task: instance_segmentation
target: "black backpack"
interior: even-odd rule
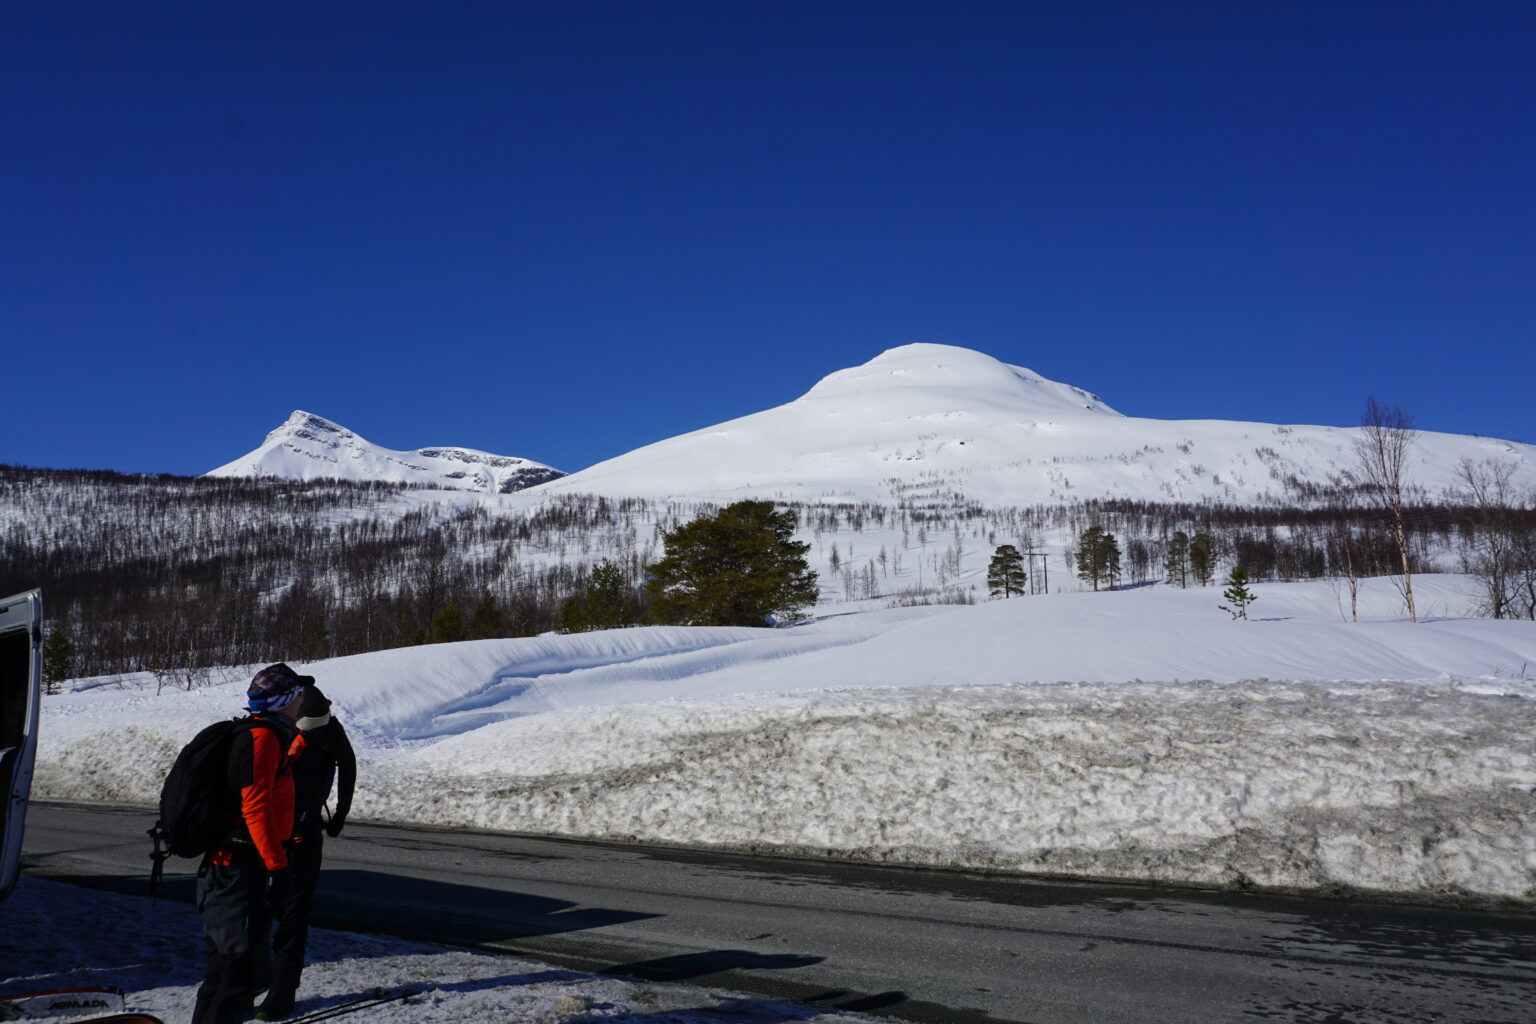
[[[154,843],[150,890],[153,895],[157,889],[164,861],[171,856],[190,858],[198,857],[227,838],[232,814],[238,816],[239,796],[228,783],[229,758],[234,738],[240,733],[258,727],[276,730],[276,726],[253,716],[214,723],[200,731],[180,752],[163,785],[159,806],[159,819],[148,832]]]

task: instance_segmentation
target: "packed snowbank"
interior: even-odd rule
[[[319,1012],[382,990],[393,996],[406,986],[414,993],[408,1000],[370,1006],[355,1017],[373,1024],[423,1024],[440,1021],[514,1021],[541,1024],[571,1021],[764,1024],[878,1024],[879,1018],[685,985],[635,981],[558,969],[531,961],[388,938],[312,928],[298,1013]],[[111,986],[124,990],[128,1008],[174,1021],[190,1019],[202,968],[201,927],[194,907],[175,901],[150,901],[24,877],[4,906],[6,927],[0,930],[0,996],[84,986]],[[90,936],[81,936],[82,922],[90,922]]]
[[[1536,730],[1536,706],[1528,699],[1422,685],[1245,682],[1236,684],[1069,684],[865,691],[699,704],[678,703],[512,721],[438,744],[410,765],[415,787],[435,795],[429,810],[403,786],[372,796],[367,808],[379,816],[506,829],[769,849],[944,866],[1233,886],[1324,888],[1344,885],[1427,896],[1532,896],[1536,843],[1530,827],[1536,763],[1521,747]]]
[[[1343,620],[1336,589],[1325,582],[1261,586],[1257,622],[1228,620],[1213,589],[1055,595],[979,605],[840,614],[787,630],[652,628],[417,648],[309,664],[357,739],[363,763],[357,814],[378,819],[580,836],[793,851],[883,861],[1230,886],[1373,890],[1421,899],[1496,898],[1536,904],[1536,623],[1439,618],[1414,625],[1396,618],[1397,596],[1387,581],[1369,581],[1359,624]],[[35,788],[40,797],[152,802],[175,751],[202,723],[239,710],[247,669],[222,686],[157,696],[130,681],[86,683],[47,702]],[[1462,611],[1467,582],[1457,577],[1419,578],[1420,607],[1445,615]]]

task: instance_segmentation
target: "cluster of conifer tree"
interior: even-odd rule
[[[1402,566],[1394,516],[1365,502],[1349,488],[1326,491],[1313,487],[1293,505],[1267,504],[1258,506],[1094,500],[1063,505],[977,510],[974,521],[991,544],[1004,535],[1020,537],[1020,543],[997,546],[989,569],[988,590],[994,598],[1032,592],[1022,564],[1012,565],[1013,555],[1026,553],[1033,539],[1050,530],[1064,531],[1076,541],[1064,553],[1069,574],[1091,589],[1161,581],[1180,587],[1213,585],[1217,576],[1240,564],[1247,580],[1288,580],[1330,577],[1354,579],[1399,574]],[[1421,495],[1402,510],[1402,534],[1412,572],[1461,571],[1471,575],[1482,592],[1479,612],[1490,617],[1536,619],[1536,497],[1494,488],[1494,497],[1473,488],[1436,503]]]

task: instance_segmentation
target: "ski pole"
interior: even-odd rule
[[[284,1024],[310,1024],[314,1022],[328,1019],[387,1002],[378,993],[376,989],[376,994],[321,1009],[296,1018],[289,1018]]]
[[[378,1002],[382,1001],[382,989],[377,988],[369,995],[365,996],[308,1013],[296,1018],[289,1018],[285,1024],[304,1024],[308,1022],[362,1008],[363,1004],[373,1005]]]
[[[352,1001],[332,1006],[295,1018],[288,1019],[285,1024],[312,1024],[368,1008],[400,1000],[406,1000],[413,993],[408,986],[402,988],[399,993],[385,996],[383,988],[376,988],[372,994]]]

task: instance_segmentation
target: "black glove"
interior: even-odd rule
[[[342,832],[346,819],[346,815],[334,815],[325,826],[326,834],[333,838],[337,837]]]

